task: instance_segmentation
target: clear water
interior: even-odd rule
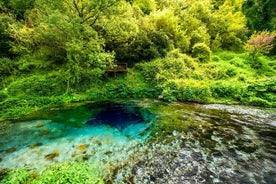
[[[0,152],[0,169],[8,168],[13,169],[21,167],[40,171],[49,165],[65,161],[85,161],[92,164],[96,164],[103,170],[105,181],[109,183],[216,183],[276,183],[276,109],[268,109],[242,106],[190,104],[178,103],[167,104],[156,101],[145,100],[136,102],[74,104],[64,107],[41,111],[27,117],[23,117],[11,123],[7,123],[1,127]]]
[[[93,103],[83,105],[54,109],[43,113],[43,119],[39,119],[40,113],[24,118],[30,120],[21,122],[14,122],[8,125],[5,130],[2,130],[0,144],[0,155],[1,161],[0,169],[8,168],[13,169],[21,167],[32,169],[42,170],[45,166],[64,161],[72,161],[89,160],[92,162],[99,162],[105,160],[124,160],[128,155],[128,153],[120,154],[118,153],[137,145],[144,141],[150,134],[149,128],[152,122],[151,120],[145,120],[138,108],[134,105],[114,103],[102,103],[100,104]],[[149,112],[148,116],[153,116]]]

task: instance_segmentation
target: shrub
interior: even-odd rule
[[[13,61],[8,58],[0,58],[0,65],[1,63],[0,72],[0,76],[8,76],[12,75],[13,71],[15,67],[14,61]]]
[[[166,82],[162,88],[163,90],[160,96],[159,95],[159,99],[161,99],[165,101],[172,102],[177,100],[176,98],[178,91],[177,87],[174,81],[169,81],[167,82]]]
[[[182,87],[179,92],[179,96],[177,98],[182,101],[202,102],[204,102],[208,101],[208,98],[211,97],[211,93],[209,88],[208,87],[190,86],[184,86],[186,87]]]
[[[214,84],[210,87],[212,94],[212,96],[215,98],[231,98],[235,99],[240,100],[242,99],[246,91],[246,89],[241,86],[240,86],[237,84],[232,84],[234,85],[228,84],[224,84],[220,82],[218,82]]]
[[[136,69],[141,72],[142,75],[145,80],[151,84],[157,84],[158,80],[157,82],[156,76],[161,70],[161,63],[159,59],[156,60],[151,62],[145,63],[140,63],[135,65],[135,69]]]
[[[209,47],[204,43],[198,43],[194,45],[192,49],[193,56],[197,58],[198,60],[202,62],[206,62],[210,60],[211,55],[211,51]]]
[[[8,86],[8,93],[9,95],[18,96],[16,95],[22,96],[26,95],[35,96],[44,96],[61,95],[65,93],[66,91],[67,83],[65,77],[57,73],[56,74],[54,73],[55,74],[45,75],[35,75],[19,80],[16,81],[12,83]]]
[[[0,92],[0,102],[4,101],[8,96],[5,92],[1,91]]]
[[[276,34],[268,31],[261,31],[263,32],[258,32],[253,34],[247,42],[246,47],[246,48],[249,52],[251,57],[255,60],[259,54],[269,53],[270,50],[273,49],[273,39],[275,38]]]

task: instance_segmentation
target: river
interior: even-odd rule
[[[25,168],[39,172],[49,165],[64,162],[82,161],[96,165],[102,170],[103,176],[107,183],[186,183],[276,183],[276,109],[231,105],[180,103],[166,103],[150,100],[134,101],[98,102],[91,102],[72,104],[35,112],[26,116],[1,122],[0,132],[1,136],[0,143],[0,169],[7,169]]]

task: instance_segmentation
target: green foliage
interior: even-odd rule
[[[246,91],[244,87],[243,86],[239,86],[239,84],[230,84],[219,82],[217,82],[212,85],[211,84],[210,90],[211,88],[212,96],[215,98],[231,98],[235,100],[241,100],[241,99]]]
[[[243,9],[242,9],[247,18],[247,26],[252,31],[250,32],[267,30],[272,31],[276,29],[276,18],[275,20],[276,14],[275,10],[276,4],[275,0],[246,0],[248,1],[244,1],[243,5]]]
[[[24,17],[25,12],[28,10],[32,9],[34,5],[35,0],[23,0],[25,1],[19,0],[10,0],[9,2],[9,6],[13,11],[17,17],[17,19],[23,19]]]
[[[210,49],[206,44],[202,43],[198,43],[194,45],[192,49],[193,56],[197,58],[198,59],[200,60],[198,61],[204,62],[208,62],[210,59],[211,55],[211,51]]]
[[[0,71],[0,76],[3,77],[9,76],[13,74],[16,67],[15,64],[15,62],[8,58],[3,58],[5,57],[1,58],[0,57],[0,62],[1,66]]]
[[[68,83],[68,89],[71,88],[80,83],[82,76],[86,74],[89,69],[99,74],[98,69],[102,70],[108,66],[110,66],[113,61],[113,53],[107,52],[103,50],[104,44],[104,40],[99,37],[97,32],[93,27],[98,20],[100,15],[109,14],[107,9],[115,5],[117,1],[107,0],[109,1],[92,2],[85,0],[79,1],[74,4],[75,1],[55,2],[50,0],[44,1],[40,0],[35,2],[35,8],[29,11],[26,16],[28,21],[24,24],[17,22],[9,27],[11,35],[14,40],[12,49],[14,53],[21,55],[21,58],[25,58],[24,66],[38,66],[36,61],[40,61],[46,63],[44,66],[50,66],[53,64],[61,65],[66,71],[65,75],[66,75]]]
[[[17,184],[25,183],[32,184],[51,183],[55,183],[66,184],[70,183],[97,184],[104,184],[103,180],[99,177],[99,175],[98,171],[84,163],[61,163],[63,164],[54,165],[47,168],[39,175],[33,172],[25,170],[26,169],[18,169],[11,172],[5,177],[2,181],[3,184]]]
[[[64,183],[64,184],[68,183],[72,183],[95,184],[104,184],[103,180],[99,177],[99,175],[97,171],[86,164],[80,163],[72,163],[74,164],[62,163],[64,164],[55,165],[44,170],[39,178],[33,182],[34,184],[45,183]]]
[[[12,16],[12,14],[5,13],[3,12],[7,11],[3,6],[3,9],[0,3],[0,58],[3,57],[8,57],[13,55],[10,53],[11,45],[10,46],[11,37],[8,30],[9,24],[11,24],[15,22],[14,16]]]
[[[28,0],[24,1],[16,0],[0,1],[0,60],[1,66],[0,71],[1,81],[0,108],[1,116],[16,115],[57,104],[86,100],[98,100],[114,98],[157,98],[167,101],[220,102],[238,101],[243,103],[264,104],[272,106],[275,99],[274,92],[261,92],[256,88],[260,83],[252,83],[252,81],[259,81],[276,76],[275,59],[260,55],[256,60],[248,57],[248,53],[235,53],[228,50],[243,52],[245,42],[247,38],[246,19],[241,10],[243,4],[248,20],[254,21],[252,25],[257,26],[259,22],[265,21],[265,26],[271,30],[275,24],[272,1],[268,0],[262,5],[259,0],[252,0],[244,2],[240,0],[193,0],[130,0],[126,1],[108,0],[97,1],[93,0]],[[106,74],[105,70],[113,66],[115,61],[129,64],[128,74],[120,74],[116,77]],[[261,44],[258,49],[254,48],[248,51],[255,53],[267,51],[267,46]],[[269,15],[266,20],[252,14],[253,10],[258,10],[256,15]]]
[[[7,99],[8,95],[7,96],[6,92],[2,91],[0,91],[0,102],[5,101],[3,100]]]
[[[1,182],[1,183],[6,184],[17,184],[30,183],[31,179],[31,175],[27,170],[23,169],[17,169],[13,171],[8,174]]]
[[[35,75],[28,77],[21,79],[23,80],[18,80],[10,84],[7,89],[8,89],[8,94],[12,96],[31,96],[35,97],[40,96],[51,96],[56,95],[56,96],[64,94],[66,91],[66,85],[67,83],[65,78],[61,75],[57,73],[51,73],[53,74],[45,75]]]
[[[153,11],[154,11],[156,7],[155,2],[154,0],[134,0],[133,3],[133,5],[136,5],[144,12],[142,13],[149,14]]]
[[[256,97],[260,97],[265,98],[265,99],[270,101],[275,99],[276,97],[275,93],[276,91],[276,80],[275,75],[274,77],[266,79],[267,80],[256,81],[250,85],[248,87],[248,91],[255,93],[256,93],[255,95]]]

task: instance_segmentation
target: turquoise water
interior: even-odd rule
[[[221,105],[209,105],[177,103],[168,104],[156,101],[144,100],[142,101],[114,102],[71,104],[66,106],[40,111],[7,123],[2,123],[0,145],[0,169],[10,168],[8,169],[25,168],[41,171],[47,166],[66,161],[84,161],[100,168],[107,183],[214,183],[276,183],[276,109],[271,109],[241,106]]]
[[[100,104],[87,104],[83,105],[50,110],[43,115],[45,119],[41,119],[35,116],[28,117],[29,121],[11,123],[7,129],[2,134],[0,144],[0,153],[1,162],[0,169],[8,168],[13,169],[21,167],[32,169],[42,170],[45,166],[64,161],[76,161],[84,160],[94,162],[99,162],[105,160],[124,160],[128,155],[128,153],[122,153],[126,150],[143,142],[150,134],[150,128],[152,121],[145,120],[138,108],[132,105],[127,104],[109,103],[102,103]]]

